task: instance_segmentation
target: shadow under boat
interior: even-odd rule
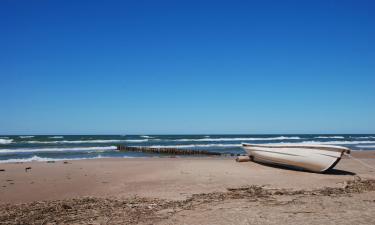
[[[344,170],[337,169],[331,168],[321,173],[317,172],[315,172],[303,169],[303,168],[285,165],[268,163],[261,162],[255,161],[251,161],[253,162],[262,165],[266,166],[281,169],[294,171],[301,172],[307,173],[306,172],[310,173],[314,173],[332,175],[346,175],[355,176],[356,174],[356,173]]]

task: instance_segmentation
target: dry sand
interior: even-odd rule
[[[16,164],[0,164],[0,169],[6,170],[0,172],[0,224],[45,223],[49,222],[71,224],[78,223],[89,224],[133,224],[137,223],[152,224],[158,223],[163,224],[284,224],[288,223],[301,224],[375,224],[375,171],[352,159],[343,159],[332,172],[325,174],[311,173],[267,166],[250,162],[236,163],[233,158],[207,157],[203,158],[155,158],[109,159],[70,161],[66,163],[59,161],[53,163],[39,162]],[[375,152],[355,152],[354,156],[375,167]],[[228,188],[240,188],[247,188],[228,191]],[[28,166],[32,169],[24,171]]]

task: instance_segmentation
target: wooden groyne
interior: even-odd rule
[[[214,155],[219,156],[217,155],[222,155],[221,153],[208,151],[204,150],[191,150],[175,148],[161,148],[141,147],[131,147],[122,145],[118,145],[116,150],[123,151],[139,152],[150,153],[166,154],[175,155]]]

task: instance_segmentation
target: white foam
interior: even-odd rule
[[[139,137],[146,138],[154,138],[152,137],[147,135],[143,135]]]
[[[142,147],[159,148],[196,148],[201,147],[199,148],[216,147],[241,147],[241,144],[190,144],[188,145],[160,145],[144,146]],[[140,147],[138,146],[133,146],[136,147]]]
[[[262,141],[281,140],[299,140],[302,138],[298,137],[289,137],[282,136],[278,137],[260,138],[241,137],[235,138],[209,138],[191,139],[177,139],[172,141],[181,142],[189,142],[187,141],[196,142],[205,142],[224,141]]]
[[[295,143],[290,143],[282,142],[280,143],[287,144],[314,144],[331,145],[348,145],[365,144],[374,144],[375,142],[375,141],[325,141],[327,142],[321,141],[323,142],[317,141],[305,141],[301,142]]]
[[[34,138],[33,137],[35,136],[18,136],[22,139]]]
[[[61,136],[51,136],[53,137],[49,137],[47,138],[54,139],[61,139],[65,137]]]
[[[0,144],[11,144],[13,141],[13,139],[3,138],[5,139],[0,139]]]
[[[362,137],[352,137],[350,138],[359,139],[371,139],[375,138],[375,136],[364,136]]]
[[[140,142],[138,143],[143,142],[147,142],[150,140],[146,139],[137,139],[139,140],[135,139],[133,140],[123,140],[121,141],[132,142],[138,142],[136,143]]]
[[[318,139],[345,139],[345,137],[341,136],[319,136],[314,138]]]
[[[112,158],[116,158],[114,157],[104,157],[100,155],[99,155],[95,157],[91,157],[73,158],[48,158],[36,156],[35,155],[29,158],[10,159],[4,160],[0,160],[0,163],[11,163],[28,162],[32,162],[37,161],[41,162],[50,161],[64,161],[81,160],[93,159]],[[123,157],[120,158],[133,158],[135,157],[125,156]]]
[[[364,148],[375,148],[375,145],[359,145],[355,147]]]
[[[34,156],[30,158],[20,159],[14,159],[0,160],[0,163],[6,163],[23,162],[40,161],[51,161],[56,159],[48,158],[44,158],[36,156]]]
[[[114,150],[118,148],[115,146],[107,146],[105,147],[84,147],[72,148],[74,147],[68,148],[70,147],[62,148],[26,148],[6,149],[0,149],[0,153],[21,153],[40,152],[58,152],[77,151],[103,151]]]
[[[140,140],[80,140],[70,141],[66,140],[58,141],[28,141],[25,143],[34,144],[73,144],[92,143],[110,143],[129,142],[146,142],[149,140],[147,139],[142,139]]]

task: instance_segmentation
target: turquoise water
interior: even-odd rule
[[[13,162],[40,161],[74,159],[104,158],[121,157],[152,157],[160,155],[129,152],[120,152],[116,150],[116,145],[159,147],[169,147],[185,149],[198,149],[226,153],[245,153],[240,146],[244,142],[261,144],[272,143],[295,143],[318,144],[324,144],[345,146],[355,150],[375,150],[375,134],[351,135],[310,135],[18,135],[0,135],[0,162]]]

